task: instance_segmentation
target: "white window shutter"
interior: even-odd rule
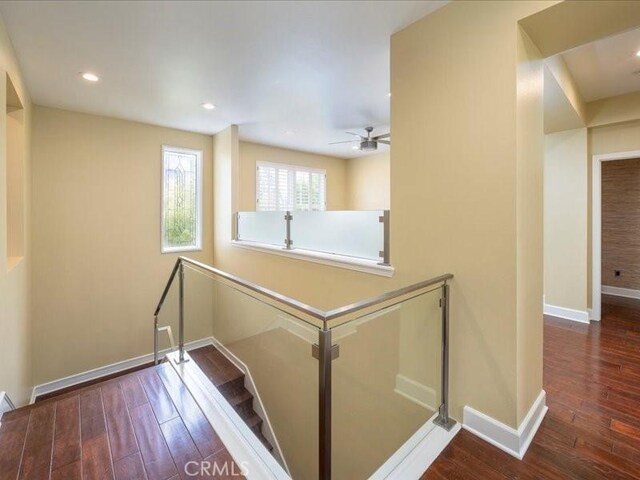
[[[256,211],[326,210],[326,171],[288,165],[259,162],[257,167],[256,180]]]

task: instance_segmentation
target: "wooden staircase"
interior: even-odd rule
[[[245,374],[240,370],[218,350],[212,346],[205,346],[188,352],[191,357],[253,432],[269,451],[273,452],[273,447],[262,433],[263,419],[255,412],[253,403],[254,397],[245,387]]]

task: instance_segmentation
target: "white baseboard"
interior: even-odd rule
[[[524,456],[548,409],[546,405],[546,392],[542,390],[517,430],[502,423],[468,406],[464,407],[463,428],[505,452],[521,460]]]
[[[401,374],[396,374],[396,385],[394,391],[398,394],[419,405],[434,411],[437,410],[437,398],[435,390],[429,387],[407,377]]]
[[[177,355],[174,351],[167,357],[211,425],[215,426],[216,432],[246,478],[250,480],[291,480],[287,473],[250,429],[244,421],[211,382],[194,361],[177,363]]]
[[[42,384],[34,386],[31,397],[30,403],[34,403],[37,397],[89,381],[93,380],[136,367],[140,366],[153,361],[153,353],[149,353],[144,355],[107,365]],[[213,344],[213,337],[205,337],[205,338],[186,343],[184,349],[191,350]],[[172,349],[164,349],[159,352],[159,358],[161,358],[170,352]]]
[[[543,310],[545,315],[548,315],[582,323],[589,323],[590,319],[590,315],[588,311],[577,310],[568,308],[562,307],[546,304],[544,304]]]
[[[14,405],[8,396],[9,395],[5,392],[0,392],[0,421],[3,415],[3,414],[7,412],[15,409]]]
[[[603,285],[602,288],[602,294],[612,295],[617,296],[635,299],[640,299],[640,290],[631,289],[611,286],[607,286]]]
[[[421,478],[424,473],[461,429],[460,423],[456,423],[449,432],[433,423],[437,413],[426,423],[406,442],[371,476],[369,480],[401,480]]]

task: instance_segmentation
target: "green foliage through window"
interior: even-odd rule
[[[199,249],[201,244],[200,233],[200,189],[200,172],[201,152],[164,148],[163,153],[163,220],[162,243],[163,251],[191,249]]]

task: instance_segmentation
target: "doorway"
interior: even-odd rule
[[[602,178],[603,162],[637,159],[640,158],[640,150],[630,151],[596,155],[592,156],[592,305],[591,320],[601,321],[602,301],[602,266],[603,254],[602,235],[603,231],[602,226],[602,215],[603,195]],[[619,275],[617,270],[613,275]]]

